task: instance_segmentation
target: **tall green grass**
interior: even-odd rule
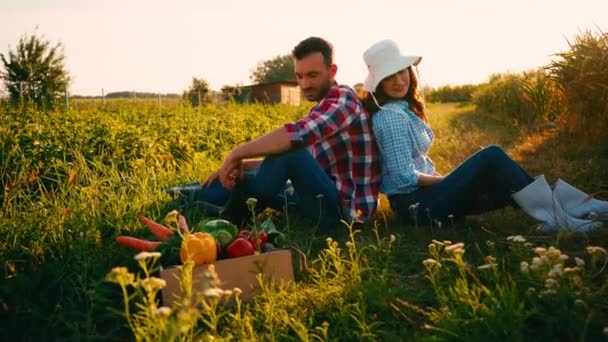
[[[193,108],[187,106],[167,108],[126,104],[116,107],[93,107],[63,112],[45,113],[2,109],[0,130],[8,128],[1,136],[2,209],[0,219],[0,336],[8,340],[126,340],[135,338],[161,340],[181,337],[185,340],[224,339],[231,340],[460,340],[480,337],[556,339],[601,339],[607,318],[607,279],[603,255],[586,253],[586,246],[608,247],[603,233],[548,236],[536,232],[533,222],[519,212],[508,209],[480,217],[461,225],[445,222],[442,227],[406,227],[383,205],[371,224],[359,227],[344,226],[327,237],[295,217],[269,212],[290,243],[307,258],[295,259],[297,284],[278,289],[262,283],[263,293],[253,304],[242,304],[238,309],[215,305],[164,309],[147,290],[158,291],[158,287],[135,287],[128,283],[158,276],[156,272],[143,272],[131,251],[113,243],[117,234],[153,238],[136,220],[138,214],[158,219],[176,207],[162,189],[194,180],[201,180],[219,165],[220,157],[233,146],[304,114],[307,108],[257,105]],[[430,122],[438,138],[431,152],[441,172],[448,172],[481,146],[498,143],[513,151],[526,143],[527,136],[499,115],[481,115],[473,106],[430,105]],[[570,256],[563,267],[576,267],[575,256],[585,261],[577,288],[565,278],[562,292],[538,299],[537,295],[547,287],[541,273],[522,273],[521,262],[534,263],[535,247],[553,247]],[[607,158],[595,157],[596,146],[582,145],[573,150],[567,141],[556,138],[537,148],[560,151],[549,158],[556,174],[566,162],[586,165],[576,179],[593,179],[596,185],[606,178]],[[427,247],[433,240],[463,242],[465,252],[456,264],[447,253],[435,255]],[[545,155],[520,155],[526,168],[538,168]],[[105,280],[114,270],[125,277],[127,304],[121,286]],[[432,257],[444,267],[434,276],[423,262]],[[515,234],[522,234],[531,245],[506,239]],[[187,218],[192,223],[202,218],[192,211]]]
[[[595,137],[602,134],[608,114],[608,34],[598,29],[595,33],[588,30],[576,35],[572,41],[568,41],[570,50],[556,53],[554,61],[537,69],[519,73],[493,74],[485,84],[480,85],[473,95],[473,100],[479,109],[485,112],[503,115],[518,123],[525,125],[537,124],[545,122],[556,122],[570,131],[590,133]]]
[[[548,67],[552,76],[565,92],[568,108],[574,119],[582,121],[580,128],[584,128],[592,125],[587,123],[591,122],[605,128],[604,124],[608,118],[608,33],[602,31],[598,28],[595,32],[588,30],[582,32],[568,42],[569,50],[555,54],[556,58]]]

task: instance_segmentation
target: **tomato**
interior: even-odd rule
[[[249,240],[257,251],[258,250],[268,241],[268,234],[264,231],[260,231],[250,235]]]
[[[226,249],[226,252],[229,258],[235,258],[254,254],[255,250],[252,244],[246,239],[241,237],[237,237]]]
[[[237,237],[241,237],[245,239],[249,239],[251,235],[251,231],[249,230],[243,229],[245,230],[240,230],[237,236]]]

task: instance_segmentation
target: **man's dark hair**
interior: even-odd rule
[[[317,37],[310,37],[300,42],[291,52],[295,59],[300,60],[305,57],[311,54],[316,52],[320,52],[323,56],[324,60],[324,64],[329,67],[333,64],[333,45],[324,39]]]

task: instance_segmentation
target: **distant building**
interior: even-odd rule
[[[245,86],[241,88],[241,92],[237,97],[237,101],[245,103],[257,102],[266,103],[279,103],[288,104],[296,106],[300,105],[301,92],[297,82],[293,81],[278,81],[276,82],[264,83]]]

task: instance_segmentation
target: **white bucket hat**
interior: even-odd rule
[[[412,65],[418,65],[422,57],[418,56],[402,56],[400,50],[396,43],[391,40],[382,40],[373,45],[364,52],[363,58],[368,68],[368,74],[363,86],[363,90],[370,92],[374,92],[381,81],[385,78]]]

